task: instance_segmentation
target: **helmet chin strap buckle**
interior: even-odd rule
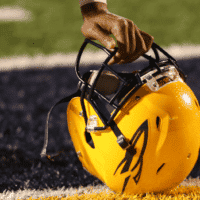
[[[119,135],[117,138],[117,142],[120,146],[121,148],[125,150],[128,149],[131,145],[123,135]]]

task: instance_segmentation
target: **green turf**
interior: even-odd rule
[[[25,54],[34,55],[38,53],[49,54],[60,52],[66,53],[71,52],[77,52],[84,38],[80,30],[83,22],[78,0],[0,0],[0,6],[10,6],[17,5],[31,11],[33,16],[33,20],[29,22],[0,22],[0,57],[14,55],[18,55]],[[157,0],[128,0],[124,1],[120,0],[108,0],[108,7],[109,11],[133,20],[141,30],[143,30],[154,36],[156,42],[163,46],[167,46],[171,44],[178,44],[189,43],[200,44],[200,23],[199,0],[169,0],[165,1]]]

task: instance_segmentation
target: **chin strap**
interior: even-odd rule
[[[81,93],[79,89],[78,91],[73,94],[62,99],[53,105],[48,112],[46,120],[45,129],[44,143],[43,148],[40,154],[41,156],[41,158],[45,158],[45,157],[52,161],[54,161],[52,157],[56,157],[60,155],[60,154],[63,150],[58,153],[50,155],[47,154],[48,137],[48,128],[49,120],[52,110],[58,105],[62,103],[66,103],[70,101],[71,99],[75,97],[80,96]]]

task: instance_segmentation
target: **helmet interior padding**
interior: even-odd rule
[[[108,71],[103,71],[100,76],[96,84],[95,89],[98,90],[101,94],[106,95],[110,95],[115,93],[119,87],[120,86],[120,82],[119,78],[112,73]],[[95,80],[98,73],[98,70],[94,70],[90,76],[89,80],[88,78],[88,82],[91,86],[93,84],[94,80]]]

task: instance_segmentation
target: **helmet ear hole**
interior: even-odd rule
[[[156,125],[159,130],[160,130],[160,127],[161,121],[160,117],[157,116],[156,121]]]

